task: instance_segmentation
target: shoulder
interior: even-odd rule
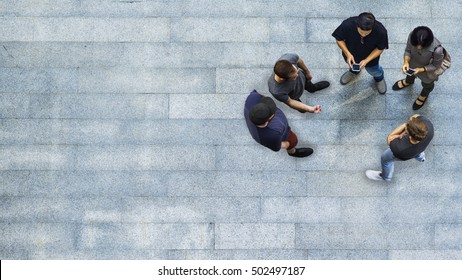
[[[299,59],[299,55],[294,53],[286,53],[282,55],[278,60],[278,61],[283,60],[287,60],[291,62],[292,64],[296,64]]]
[[[246,99],[245,106],[246,109],[249,109],[259,102],[263,96],[260,94],[255,90],[251,92]]]
[[[386,29],[382,23],[376,20],[374,26],[374,31],[376,31],[378,33],[383,34],[387,34],[387,30]]]

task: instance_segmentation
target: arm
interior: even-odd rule
[[[308,69],[304,62],[300,57],[297,62],[297,66],[303,70],[306,75],[306,78],[309,80],[313,79],[312,78],[312,74]]]
[[[384,50],[380,50],[376,48],[371,53],[367,58],[363,60],[359,63],[362,70],[370,61],[371,61],[376,58],[382,54]]]
[[[321,106],[319,105],[317,105],[313,107],[293,99],[289,98],[286,103],[288,106],[294,109],[312,113],[319,113],[321,110]]]
[[[424,70],[429,72],[434,71],[441,66],[442,62],[443,62],[444,54],[443,47],[440,46],[435,49],[433,53],[433,58],[432,63],[431,63],[424,67]]]
[[[352,68],[352,64],[356,63],[353,56],[348,49],[346,45],[345,41],[340,40],[336,40],[337,44],[342,51],[346,56],[346,61],[350,68]]]
[[[404,134],[407,123],[405,123],[396,128],[388,135],[387,140],[388,145],[390,145],[390,141],[391,142],[397,138],[401,138]]]
[[[281,144],[281,149],[285,149],[287,150],[289,148],[290,144],[290,142],[288,141],[282,141]]]

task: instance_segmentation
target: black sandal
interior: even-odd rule
[[[420,95],[419,96],[414,103],[412,108],[414,109],[412,110],[417,110],[424,106],[425,103],[428,98],[429,97],[424,97]],[[417,104],[417,100],[418,101],[422,103],[421,105]],[[421,99],[424,98],[424,100]]]
[[[407,84],[407,85],[403,82],[405,82],[405,79],[403,79],[398,81],[392,86],[392,89],[395,91],[397,91],[409,86],[411,84]],[[402,86],[398,85],[400,84],[400,81]]]

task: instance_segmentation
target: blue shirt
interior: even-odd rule
[[[245,104],[244,113],[245,119],[250,133],[254,140],[264,146],[274,151],[279,151],[281,148],[281,142],[285,141],[289,138],[290,128],[287,119],[283,112],[278,108],[276,108],[275,116],[274,117],[265,128],[259,128],[251,121],[249,117],[249,113],[252,107],[259,103],[264,96],[260,95],[255,89],[249,95],[246,100]]]

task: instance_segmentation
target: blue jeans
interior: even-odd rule
[[[384,72],[382,67],[378,64],[377,65],[369,67],[365,67],[366,71],[372,76],[376,82],[382,81],[384,78]],[[354,72],[350,70],[351,72],[355,74],[359,74],[361,72]]]
[[[396,158],[390,148],[389,148],[382,154],[381,159],[382,171],[381,175],[383,179],[388,181],[392,178],[394,170],[394,161],[399,160],[397,161],[401,161],[400,159]],[[426,153],[422,152],[420,154],[415,157],[415,159],[421,162],[425,161],[425,154]]]

